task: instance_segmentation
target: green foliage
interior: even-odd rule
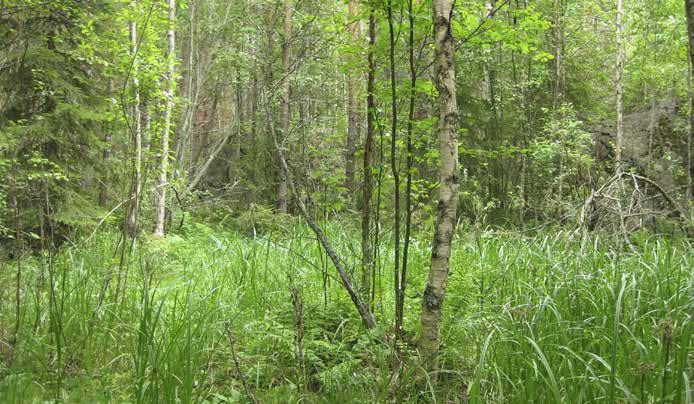
[[[0,228],[0,237],[8,237],[8,227],[39,233],[39,228],[50,227],[45,221],[52,215],[52,227],[82,225],[94,222],[98,215],[93,208],[93,202],[83,203],[86,195],[82,191],[85,185],[93,181],[100,168],[95,159],[99,150],[100,130],[110,118],[104,113],[107,107],[102,88],[98,84],[103,72],[102,51],[90,46],[90,42],[97,36],[93,18],[108,10],[108,6],[101,7],[76,5],[70,2],[31,5],[30,12],[12,14],[10,26],[17,27],[0,32],[8,46],[2,50],[7,65],[0,81],[0,92],[8,96],[0,104],[0,175],[9,180],[0,186],[0,198],[5,201],[12,200],[19,213],[16,221],[14,214],[10,214],[8,204],[4,204]],[[64,17],[59,19],[46,18],[58,12]]]
[[[430,1],[413,2],[415,86],[410,83],[408,1],[393,0],[395,67],[388,63],[391,50],[383,2],[359,2],[361,23],[373,11],[378,39],[370,50],[363,30],[357,41],[351,36],[346,1],[295,0],[292,36],[282,35],[282,1],[177,1],[176,102],[173,119],[169,210],[172,216],[167,238],[139,236],[131,243],[115,231],[128,204],[134,159],[133,116],[136,89],[142,110],[143,174],[139,220],[144,234],[153,212],[165,102],[167,12],[159,0],[97,2],[10,0],[0,4],[0,179],[0,244],[16,259],[0,270],[0,395],[5,401],[238,402],[247,400],[243,378],[259,402],[458,402],[465,387],[472,402],[686,401],[690,397],[692,284],[690,242],[642,233],[629,235],[636,250],[626,252],[622,241],[600,233],[580,240],[555,228],[538,234],[482,231],[487,224],[512,226],[567,219],[608,172],[593,160],[591,125],[614,121],[614,12],[610,2],[568,0],[488,2],[501,8],[492,15],[483,1],[457,0],[453,20],[459,110],[460,216],[466,233],[455,241],[444,322],[441,372],[436,388],[415,354],[421,295],[430,258],[431,227],[436,219],[439,163]],[[315,217],[340,219],[322,224],[354,279],[361,262],[354,216],[361,192],[345,187],[346,79],[356,76],[360,137],[364,135],[367,59],[369,49],[375,57],[375,125],[373,225],[377,230],[376,330],[365,332],[330,263],[304,222],[291,215],[277,215],[274,209],[279,171],[272,131],[279,128],[280,83],[289,82],[289,131],[280,138],[301,198]],[[681,1],[628,1],[625,34],[628,61],[624,81],[626,111],[641,110],[663,99],[687,96],[687,45]],[[404,336],[394,350],[392,331],[391,231],[395,191],[405,196],[405,175],[412,174],[413,223]],[[290,284],[296,285],[305,304],[303,351],[307,375],[299,371]],[[671,169],[677,186],[687,181],[684,156],[660,145],[658,164]],[[193,191],[187,187],[221,141],[227,142]],[[688,129],[687,112],[680,109],[673,136],[680,144]],[[280,56],[285,42],[292,45],[290,74],[285,77]],[[137,26],[138,55],[130,55],[129,22]],[[234,335],[239,368],[233,363],[227,324]],[[398,127],[391,133],[393,94],[397,100]],[[395,190],[389,158],[400,172],[400,189]],[[404,358],[399,374],[392,373],[395,353]],[[358,185],[364,142],[357,141]],[[104,206],[96,206],[101,184],[108,193]],[[408,156],[408,124],[412,125],[412,155]],[[414,93],[412,122],[408,122],[409,96]],[[68,244],[56,250],[54,235]],[[17,346],[10,343],[18,319]],[[20,311],[7,303],[20,299]],[[78,235],[95,231],[85,242]],[[395,157],[388,154],[395,137]]]
[[[254,234],[257,232],[263,232],[275,230],[279,227],[278,225],[281,220],[272,209],[261,205],[251,204],[246,211],[242,212],[235,221],[236,225],[240,230],[249,234]]]
[[[557,208],[564,212],[572,208],[573,195],[585,195],[587,187],[592,185],[589,181],[590,172],[593,168],[592,145],[592,135],[585,131],[583,122],[577,119],[573,106],[565,104],[549,116],[541,135],[536,138],[526,151],[529,158],[529,172],[538,186],[547,192],[539,196],[544,200],[543,209],[553,209]]]
[[[672,400],[686,396],[687,356],[694,344],[691,335],[691,282],[689,271],[692,250],[685,241],[635,236],[638,253],[622,252],[614,258],[621,245],[601,236],[584,240],[563,232],[530,236],[481,231],[459,238],[455,244],[444,319],[443,373],[437,390],[429,389],[408,336],[400,350],[406,353],[403,371],[394,382],[391,376],[392,348],[389,332],[393,297],[387,276],[376,299],[379,328],[366,334],[348,298],[334,279],[324,286],[320,251],[301,224],[290,232],[249,238],[200,225],[186,227],[186,233],[142,242],[122,267],[113,252],[119,235],[104,231],[87,244],[25,261],[20,344],[11,363],[0,361],[0,394],[10,402],[59,398],[65,401],[198,401],[219,402],[244,400],[245,392],[232,359],[227,333],[227,319],[236,338],[235,350],[241,371],[257,399],[264,401],[382,402],[394,394],[404,400],[460,399],[461,383],[467,383],[471,402],[575,401],[588,402],[606,396],[613,373],[616,399]],[[291,274],[305,304],[303,351],[309,380],[298,371],[293,314],[287,274]],[[412,268],[424,267],[429,258],[428,234],[416,234],[412,248]],[[405,326],[409,333],[418,330],[419,295],[407,296]],[[340,253],[346,254],[355,238],[330,224],[326,229],[337,240]],[[7,330],[14,320],[12,305],[0,307],[0,330]],[[422,290],[426,274],[415,270],[410,281],[410,291]],[[0,275],[3,290],[12,290],[14,266]],[[50,318],[61,318],[60,345],[56,345]],[[112,283],[101,306],[96,305],[105,279],[111,275]],[[61,292],[51,304],[48,290],[59,285]],[[391,258],[383,255],[380,265],[387,268]],[[52,280],[46,277],[51,264],[55,266]]]

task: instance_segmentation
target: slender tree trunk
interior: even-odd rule
[[[112,137],[110,131],[104,135],[104,142],[106,146],[103,153],[104,174],[100,182],[99,187],[99,198],[98,202],[100,207],[106,207],[108,202],[108,177],[109,169],[108,165],[110,160],[111,152],[111,145]]]
[[[252,77],[252,82],[249,97],[249,111],[250,127],[246,139],[248,144],[254,146],[249,146],[248,157],[245,161],[252,164],[244,166],[247,173],[251,170],[250,174],[254,175],[256,164],[255,162],[259,160],[260,148],[255,146],[257,143],[259,123],[258,109],[259,95],[259,85],[258,72],[253,70]],[[254,200],[252,195],[247,195],[244,199],[249,203]]]
[[[11,354],[14,358],[14,352],[19,341],[19,337],[21,322],[21,294],[22,272],[23,244],[23,231],[21,227],[20,214],[20,210],[16,194],[17,190],[15,174],[10,177],[10,192],[9,197],[10,207],[13,211],[14,221],[14,251],[16,262],[15,293],[15,320],[14,329],[11,342]]]
[[[385,142],[384,129],[380,122],[376,121],[379,131],[378,162],[378,170],[376,178],[376,196],[374,218],[375,221],[373,242],[374,250],[374,270],[372,273],[372,307],[375,307],[376,293],[376,289],[378,289],[379,303],[381,310],[383,316],[383,298],[382,277],[381,252],[380,246],[381,242],[381,216],[382,190],[385,162]],[[378,117],[376,110],[374,110],[374,118]]]
[[[500,112],[497,101],[497,77],[495,65],[501,65],[493,60],[489,60],[486,65],[489,93],[489,104],[491,111],[492,117],[489,123],[489,129],[487,139],[490,149],[496,149],[500,147],[504,144],[504,140],[503,127],[500,116]],[[503,189],[503,179],[504,171],[503,152],[496,155],[488,157],[489,167],[486,171],[490,196],[498,199],[500,203],[500,207],[505,205],[506,199],[506,194]],[[499,210],[496,210],[492,212],[495,213],[494,218],[498,217]]]
[[[181,199],[191,193],[200,182],[214,161],[227,144],[233,135],[233,131],[230,129],[218,142],[210,152],[202,165],[198,168],[181,194]]]
[[[374,98],[375,72],[376,68],[375,61],[376,24],[375,13],[371,7],[369,17],[369,39],[368,62],[367,101],[367,127],[366,138],[364,146],[363,167],[364,174],[362,189],[362,230],[361,234],[362,238],[362,266],[361,293],[362,299],[366,302],[371,301],[371,279],[374,268],[374,261],[373,252],[370,235],[371,225],[371,205],[373,182],[373,164],[374,140],[375,102]]]
[[[456,95],[455,53],[451,28],[452,0],[433,0],[433,17],[435,48],[434,73],[434,81],[439,93],[438,99],[439,113],[437,128],[441,161],[438,209],[438,213],[433,243],[429,276],[423,295],[421,322],[422,330],[420,344],[421,354],[430,370],[437,367],[437,354],[439,349],[443,302],[448,279],[451,244],[456,224],[459,181],[458,166],[458,136],[457,132],[458,114]]]
[[[185,149],[190,140],[191,134],[191,123],[196,101],[193,96],[194,57],[195,53],[195,22],[196,6],[197,0],[190,0],[188,7],[188,13],[189,27],[187,48],[183,56],[183,65],[185,65],[181,72],[181,84],[180,93],[181,105],[184,106],[180,114],[176,131],[177,131],[173,174],[175,178],[179,178],[183,176],[185,170],[189,168],[184,164]]]
[[[244,138],[244,134],[247,132],[245,112],[245,103],[246,105],[243,89],[240,74],[237,78],[236,99],[236,115],[238,118],[238,124],[237,137],[233,152],[233,157],[231,162],[232,168],[228,171],[237,173],[234,177],[238,177],[238,168],[241,157],[242,146]]]
[[[141,189],[142,144],[141,116],[140,105],[140,93],[138,75],[137,49],[138,45],[137,34],[137,25],[134,20],[129,23],[130,41],[130,54],[132,61],[132,76],[133,90],[134,94],[132,127],[134,145],[135,149],[133,173],[131,192],[126,227],[128,234],[134,235],[136,231],[137,219]],[[135,11],[136,5],[135,1],[131,1],[131,6]]]
[[[553,108],[556,110],[563,101],[564,96],[563,53],[564,36],[563,27],[564,9],[563,4],[563,0],[554,0],[554,48],[554,80],[553,103]]]
[[[104,173],[99,185],[99,207],[106,207],[108,200],[108,184],[109,164],[112,148],[111,144],[112,140],[111,125],[107,125],[106,132],[104,135],[104,139],[105,147],[103,153],[103,159]],[[109,98],[112,97],[113,91],[113,80],[109,80],[108,87],[108,92]]]
[[[412,203],[412,188],[413,152],[413,125],[415,110],[415,106],[417,75],[414,45],[414,36],[415,24],[413,4],[413,0],[408,0],[408,7],[409,32],[408,43],[408,52],[410,79],[409,105],[407,129],[407,147],[405,211],[405,231],[403,248],[401,278],[396,302],[398,309],[395,311],[400,315],[396,320],[396,329],[402,329],[403,322],[404,308],[405,292],[407,284],[407,274],[409,247],[411,235]]]
[[[690,123],[688,132],[687,153],[688,175],[688,187],[687,189],[688,199],[691,205],[691,200],[694,199],[694,188],[693,184],[694,170],[694,164],[692,159],[693,147],[692,137],[694,132],[694,98],[692,90],[692,81],[694,78],[694,0],[685,0],[685,4],[688,32],[689,56],[689,99],[690,109],[689,113]]]
[[[397,162],[397,89],[395,55],[396,40],[394,28],[394,24],[392,0],[389,0],[387,4],[387,16],[389,31],[389,44],[391,99],[391,127],[390,162],[394,185],[394,290],[396,299],[395,310],[395,324],[394,324],[396,335],[400,335],[403,314],[400,311],[399,303],[402,279],[400,267],[400,180]]]
[[[289,280],[291,285],[290,291],[292,299],[295,334],[294,339],[296,352],[296,356],[301,374],[302,386],[305,390],[307,381],[306,363],[303,346],[304,328],[304,303],[300,293],[293,281],[291,276]]]
[[[355,172],[356,162],[355,157],[356,149],[356,145],[359,135],[358,120],[359,122],[358,103],[358,89],[359,73],[355,61],[356,57],[353,55],[349,57],[350,65],[348,71],[347,87],[348,99],[348,128],[345,147],[345,186],[350,194],[356,189],[355,184]],[[357,0],[349,0],[348,10],[349,22],[349,31],[354,43],[358,43],[360,34],[358,17]]]
[[[281,85],[282,98],[281,105],[281,123],[282,141],[286,141],[289,135],[290,117],[290,111],[289,107],[290,99],[290,85],[289,78],[291,58],[292,22],[292,7],[291,0],[284,0],[283,40],[282,57],[283,75]],[[288,213],[288,187],[286,173],[280,169],[280,176],[278,185],[277,206],[279,213]]]
[[[258,113],[258,81],[257,74],[254,70],[252,77],[252,83],[251,87],[249,104],[250,112],[250,127],[249,136],[248,140],[253,141],[255,138],[257,133],[258,119],[257,115]]]
[[[622,85],[624,58],[622,31],[623,0],[617,0],[617,9],[615,26],[616,28],[616,70],[615,85],[616,107],[616,128],[615,151],[615,172],[619,173],[622,169],[623,133],[623,108]]]
[[[274,66],[276,61],[274,56],[275,42],[275,28],[277,21],[277,11],[274,4],[269,4],[265,7],[263,21],[266,44],[262,46],[264,59],[262,80],[259,80],[256,86],[258,102],[259,107],[266,107],[274,95],[266,90],[272,86],[274,89]],[[270,119],[276,119],[276,114],[274,110],[274,106],[270,106],[271,110],[269,111],[265,108],[265,120],[257,120],[257,125],[264,124],[265,136],[271,139],[274,135],[280,137],[282,133],[274,134],[277,125],[275,121],[270,122]],[[262,158],[263,154],[262,150],[256,148],[255,161],[253,166],[256,173],[264,173],[262,165],[258,163]],[[282,178],[283,174],[282,168],[279,159],[279,153],[275,154],[276,172],[272,174],[278,179]],[[276,207],[279,207],[279,201],[276,201]]]
[[[166,91],[166,106],[164,118],[164,126],[162,136],[160,170],[159,183],[157,189],[156,219],[154,236],[163,236],[166,213],[166,190],[168,186],[169,139],[174,101],[175,47],[175,15],[176,5],[175,0],[168,0],[168,20],[169,26],[167,32],[167,36],[168,48],[167,53],[168,69],[167,76],[168,82],[168,87]]]
[[[349,274],[343,264],[344,260],[340,258],[330,242],[316,222],[309,213],[303,200],[299,194],[293,180],[281,146],[278,141],[274,126],[273,119],[268,106],[266,97],[265,109],[270,133],[273,139],[279,162],[281,169],[297,205],[300,214],[312,230],[326,253],[333,263],[338,273],[341,282],[343,286],[348,293],[366,328],[371,329],[376,326],[375,320],[366,302],[362,300],[357,290],[353,285],[352,281]]]

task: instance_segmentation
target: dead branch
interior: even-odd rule
[[[582,206],[579,221],[580,227],[590,230],[595,228],[600,219],[608,215],[614,216],[618,223],[619,231],[625,234],[643,226],[644,217],[666,217],[673,213],[677,214],[684,229],[689,229],[693,226],[687,210],[678,204],[674,197],[669,194],[662,186],[653,180],[644,176],[627,172],[621,172],[611,177],[596,190],[592,191]],[[664,210],[657,207],[659,199],[661,204],[670,208]]]
[[[226,330],[227,336],[229,340],[233,362],[236,370],[243,385],[245,393],[250,401],[255,404],[257,401],[253,395],[251,391],[248,383],[244,374],[241,369],[239,361],[237,356],[235,347],[236,345],[236,340],[231,327],[231,323],[228,319],[226,322]]]

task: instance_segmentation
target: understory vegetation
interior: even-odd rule
[[[694,404],[694,0],[0,0],[0,403],[383,403]]]
[[[468,228],[455,239],[444,322],[440,375],[429,374],[416,361],[413,333],[402,338],[394,350],[392,332],[393,288],[386,275],[375,286],[374,312],[378,318],[378,328],[366,333],[319,245],[303,223],[291,220],[263,232],[246,232],[191,224],[164,239],[151,238],[131,246],[123,243],[117,232],[101,232],[87,241],[23,261],[18,340],[14,352],[0,345],[2,354],[14,356],[11,367],[0,367],[2,402],[40,402],[57,399],[73,402],[241,402],[253,399],[262,402],[373,402],[415,400],[430,402],[457,402],[466,394],[471,402],[691,402],[693,344],[691,315],[694,310],[693,250],[689,241],[675,237],[656,237],[645,233],[632,236],[633,250],[619,238],[559,230],[532,234]],[[420,307],[417,295],[426,281],[430,234],[422,232],[412,239],[410,288],[405,311],[405,330],[416,330]],[[345,257],[358,248],[359,234],[348,226],[332,223],[327,230]],[[6,265],[1,273],[1,302],[11,302],[16,267]],[[14,324],[14,305],[5,303],[0,308],[0,324]],[[301,327],[297,327],[293,288],[301,303]],[[399,372],[392,372],[393,354],[403,361]],[[389,268],[389,257],[381,256],[377,268]],[[297,345],[297,332],[304,334]]]

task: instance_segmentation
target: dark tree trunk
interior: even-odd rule
[[[690,202],[694,197],[694,189],[693,185],[694,171],[694,165],[692,159],[693,145],[692,138],[694,131],[694,97],[692,94],[691,85],[692,87],[691,81],[694,80],[694,0],[685,0],[688,33],[689,53],[690,69],[689,73],[690,77],[690,89],[689,93],[690,115],[690,123],[687,146],[688,182],[688,187],[687,191]]]
[[[366,302],[371,301],[371,279],[374,268],[374,262],[373,249],[371,243],[371,203],[373,187],[373,163],[374,141],[375,103],[374,96],[375,74],[376,67],[375,60],[376,20],[373,8],[371,8],[369,18],[369,40],[368,63],[367,102],[367,128],[363,161],[364,176],[362,188],[362,266],[361,293],[362,299]]]

